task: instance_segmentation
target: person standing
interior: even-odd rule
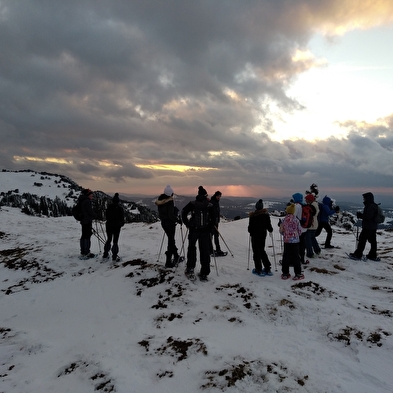
[[[302,228],[299,219],[295,215],[296,209],[295,204],[292,203],[286,207],[286,215],[282,221],[280,227],[280,232],[283,236],[284,245],[284,249],[282,263],[282,273],[281,277],[284,281],[291,277],[289,270],[290,265],[293,265],[295,275],[293,280],[301,280],[305,278],[301,271],[301,264],[299,250],[299,243],[302,232]]]
[[[213,226],[216,221],[215,216],[215,212],[213,206],[208,199],[207,191],[201,186],[199,186],[197,195],[194,201],[190,201],[182,210],[182,220],[188,229],[189,230],[188,239],[187,262],[185,274],[190,279],[195,279],[195,275],[194,270],[196,266],[196,242],[198,241],[200,256],[201,269],[199,275],[200,281],[207,281],[207,278],[210,273],[210,242],[211,244],[210,234]]]
[[[300,193],[296,193],[292,195],[292,198],[295,204],[295,211],[294,215],[298,218],[299,222],[302,223],[302,209],[304,202],[303,195]],[[301,263],[304,264],[306,263],[305,256],[305,238],[307,230],[307,228],[300,227],[302,228],[302,233],[299,239],[299,252]]]
[[[118,243],[121,228],[124,226],[124,212],[123,208],[119,204],[119,194],[115,193],[114,197],[112,199],[112,203],[107,206],[106,213],[106,230],[107,240],[104,246],[104,252],[103,257],[104,259],[108,258],[110,249],[112,252],[112,260],[116,262],[120,261],[120,257],[118,255],[119,250]],[[113,238],[113,244],[111,250],[111,244]]]
[[[212,242],[211,241],[210,254],[212,256],[224,256],[227,254],[221,250],[219,239],[219,233],[218,228],[220,220],[220,206],[219,204],[222,194],[220,191],[216,191],[212,198],[211,197],[210,201],[212,204],[215,211],[215,225],[213,226],[212,233],[212,238],[213,238],[216,249],[214,251]]]
[[[378,225],[376,219],[378,212],[378,207],[374,200],[374,195],[370,192],[366,192],[368,193],[363,194],[363,201],[364,207],[363,212],[357,212],[357,218],[362,219],[362,229],[359,238],[358,244],[356,249],[354,253],[349,254],[351,258],[358,260],[362,258],[363,254],[367,241],[369,242],[371,247],[369,253],[367,254],[367,258],[374,261],[378,261],[381,260],[377,256],[377,240],[376,236],[377,226]]]
[[[253,258],[255,267],[252,271],[252,273],[262,277],[267,276],[272,276],[270,261],[265,250],[267,231],[271,233],[273,232],[270,216],[267,210],[263,208],[263,202],[261,198],[255,205],[255,211],[249,214],[249,220],[248,231],[250,235],[253,254]],[[261,267],[263,263],[264,268]]]
[[[322,199],[322,204],[318,207],[320,207],[319,223],[315,235],[317,238],[321,233],[324,228],[327,234],[324,246],[326,249],[335,247],[331,245],[332,233],[333,235],[332,229],[329,222],[329,217],[334,214],[338,213],[340,210],[337,205],[333,210],[333,202],[330,197],[326,196]]]
[[[306,254],[307,258],[312,258],[316,255],[313,254],[319,255],[321,253],[321,249],[316,238],[315,234],[318,227],[318,219],[319,207],[317,202],[316,202],[314,194],[310,193],[305,196],[306,203],[312,206],[313,212],[313,216],[311,226],[307,230],[305,234],[305,240]]]
[[[93,230],[92,227],[92,221],[97,218],[97,216],[92,207],[93,192],[89,189],[84,189],[80,197],[81,212],[82,216],[80,223],[81,223],[82,232],[80,240],[80,252],[81,254],[80,259],[85,259],[94,258],[96,255],[90,252],[91,242],[91,238]]]
[[[174,267],[178,263],[179,257],[178,250],[176,246],[175,238],[176,224],[179,222],[181,225],[181,221],[179,217],[179,212],[177,208],[174,204],[174,192],[171,186],[167,185],[164,190],[163,194],[161,194],[155,202],[158,208],[159,217],[161,221],[161,225],[168,239],[166,255],[166,260],[165,267],[170,268]]]

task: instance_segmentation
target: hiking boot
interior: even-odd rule
[[[325,249],[328,249],[335,248],[335,246],[328,244],[330,245],[325,245]]]
[[[120,262],[121,258],[118,256],[113,256],[112,259],[113,262]]]
[[[361,260],[361,257],[360,257],[354,253],[350,253],[349,256],[351,259],[356,260]]]
[[[208,280],[207,276],[200,273],[198,274],[200,281],[207,282]]]

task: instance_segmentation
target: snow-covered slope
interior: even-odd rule
[[[269,237],[267,250],[273,265],[274,276],[262,278],[250,274],[253,263],[250,254],[246,220],[223,223],[219,227],[230,251],[227,257],[213,259],[208,283],[190,282],[185,278],[183,264],[175,270],[163,270],[164,256],[157,261],[163,234],[160,224],[128,223],[122,230],[120,240],[121,264],[101,261],[102,245],[94,237],[92,250],[98,254],[97,258],[86,261],[78,260],[80,226],[72,217],[52,218],[27,216],[12,208],[4,207],[0,210],[0,316],[0,391],[9,393],[76,392],[164,393],[169,392],[234,392],[391,393],[393,389],[393,331],[392,232],[378,232],[379,252],[383,262],[356,262],[346,258],[345,253],[353,251],[355,242],[353,233],[335,228],[332,244],[342,247],[324,251],[305,268],[305,280],[300,282],[280,280],[281,245],[277,229],[277,218],[272,217],[274,232],[274,250]],[[181,245],[186,233],[185,227],[177,227],[177,244]]]

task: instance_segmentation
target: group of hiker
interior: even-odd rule
[[[168,240],[167,245],[165,267],[171,268],[177,265],[181,259],[175,240],[176,224],[185,225],[188,233],[188,244],[185,273],[191,280],[196,278],[195,271],[197,256],[196,242],[198,242],[201,268],[198,274],[201,281],[207,281],[210,270],[210,256],[226,256],[220,245],[220,234],[218,228],[220,220],[220,200],[222,193],[218,190],[210,199],[204,187],[199,185],[195,200],[190,201],[181,211],[174,204],[174,191],[169,184],[155,202],[157,207],[161,225]],[[293,280],[303,280],[302,264],[308,264],[309,259],[321,254],[321,247],[316,239],[324,229],[326,232],[324,249],[335,248],[331,243],[332,229],[329,223],[329,216],[340,212],[339,206],[333,206],[332,198],[325,196],[320,204],[317,200],[319,192],[317,184],[312,184],[305,194],[295,192],[286,207],[284,218],[279,220],[279,230],[283,242],[282,271],[281,278],[285,280],[291,278],[289,270],[292,265],[294,272]],[[273,230],[269,212],[263,205],[263,200],[259,199],[255,206],[255,210],[249,213],[248,231],[253,254],[254,268],[251,272],[259,277],[272,276],[271,263],[265,249],[267,233],[272,237]],[[378,208],[370,191],[363,195],[364,211],[357,213],[357,218],[362,219],[362,229],[356,250],[348,256],[357,260],[361,260],[367,241],[371,247],[367,259],[378,260],[376,235]],[[108,258],[111,250],[113,261],[119,261],[118,241],[121,228],[124,224],[124,212],[119,203],[119,196],[117,192],[106,210],[106,229],[107,237],[104,247],[103,258]],[[82,235],[80,241],[81,259],[87,259],[95,256],[90,251],[90,240],[92,233],[92,222],[96,217],[91,204],[93,192],[88,189],[82,191],[80,202],[83,218],[81,219]]]

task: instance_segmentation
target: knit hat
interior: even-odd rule
[[[303,195],[300,193],[296,193],[292,195],[292,197],[295,203],[303,203]]]
[[[117,204],[118,202],[119,204],[119,194],[117,193],[116,192],[113,198],[112,197],[112,202]]]
[[[220,196],[221,198],[222,194],[220,191],[216,191],[214,195],[213,194],[214,197],[219,196]]]
[[[309,195],[308,193],[305,197],[306,202],[307,202],[311,203],[315,201],[315,197],[311,192]]]
[[[171,195],[175,193],[174,192],[171,186],[169,185],[167,185],[164,190],[164,194],[168,196],[173,196]]]
[[[286,212],[289,214],[295,214],[295,209],[296,211],[295,204],[291,204],[286,207]]]
[[[255,208],[257,210],[262,210],[263,208],[263,203],[262,199],[258,199],[260,200],[256,203]]]
[[[207,192],[203,187],[204,186],[199,186],[198,189],[198,196],[202,196],[207,197],[208,193]]]

